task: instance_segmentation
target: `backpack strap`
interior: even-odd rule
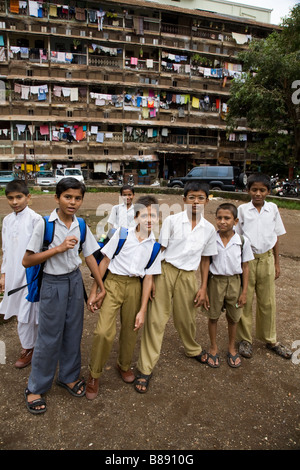
[[[80,235],[80,239],[79,252],[83,251],[82,250],[82,246],[85,241],[86,237],[86,223],[84,219],[80,217],[77,217],[78,223],[79,221]]]
[[[120,229],[119,240],[117,248],[113,256],[113,258],[120,253],[121,250],[127,238],[128,234],[128,229],[124,227],[121,227]]]
[[[43,267],[44,263],[32,266],[26,269],[26,278],[28,282],[24,285],[14,289],[8,291],[8,296],[13,294],[28,286],[37,280],[41,274]],[[54,221],[49,222],[49,216],[43,216],[44,224],[44,236],[42,250],[43,251],[47,250],[49,245],[53,241],[55,226]]]
[[[161,248],[161,244],[157,242],[154,243],[154,244],[150,258],[145,268],[145,269],[149,269],[152,265],[157,257],[159,253]]]

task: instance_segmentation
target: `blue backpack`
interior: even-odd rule
[[[25,298],[30,302],[39,302],[41,284],[42,282],[43,269],[45,262],[40,264],[36,265],[26,268],[26,279],[27,283],[23,286],[14,289],[8,292],[8,296],[26,287],[28,288],[28,294]],[[55,221],[49,222],[49,216],[44,216],[43,219],[45,223],[44,238],[42,251],[46,251],[53,240],[55,228]],[[77,217],[79,223],[80,233],[80,242],[79,251],[83,250],[82,249],[82,244],[84,243],[86,236],[86,223],[84,219]]]

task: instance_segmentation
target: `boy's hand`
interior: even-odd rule
[[[135,326],[134,331],[136,331],[140,329],[143,326],[145,317],[145,313],[140,311],[139,311],[136,316],[135,321]]]
[[[199,307],[203,305],[206,310],[208,310],[209,306],[209,300],[206,291],[206,289],[201,287],[197,292],[196,296],[194,300],[195,307]]]
[[[280,274],[280,268],[279,264],[275,263],[275,280],[279,278]]]
[[[105,291],[101,291],[101,292],[97,294],[91,293],[87,301],[87,308],[92,312],[93,312],[98,309],[99,309],[102,303],[106,293]]]
[[[73,249],[78,242],[78,239],[74,236],[67,236],[62,244],[58,246],[58,251],[62,253],[70,249]]]
[[[245,292],[246,293],[242,293],[239,298],[237,303],[238,307],[242,307],[246,304],[247,300],[247,293]]]

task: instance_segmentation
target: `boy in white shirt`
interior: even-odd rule
[[[41,216],[28,207],[31,196],[28,188],[26,184],[23,180],[14,180],[6,185],[5,193],[9,204],[13,211],[3,219],[2,234],[2,248],[3,256],[1,268],[1,291],[5,293],[0,306],[0,314],[3,314],[6,320],[16,315],[18,322],[18,333],[22,349],[21,354],[14,367],[23,368],[30,364],[36,340],[38,328],[38,322],[39,302],[31,302],[26,299],[28,292],[27,287],[9,296],[8,295],[9,290],[27,284],[25,268],[22,265],[22,260],[35,225]]]
[[[216,242],[216,233],[213,225],[204,219],[202,213],[208,201],[209,186],[194,182],[188,182],[184,189],[184,198],[185,210],[177,214],[168,216],[163,223],[160,235],[160,240],[163,252],[162,275],[155,278],[155,295],[150,304],[142,334],[140,354],[137,367],[140,372],[136,379],[135,388],[137,392],[143,393],[147,391],[152,372],[159,358],[165,328],[173,309],[174,324],[183,343],[186,356],[195,358],[202,363],[202,348],[195,339],[196,331],[196,308],[203,304],[206,298],[206,291],[210,256],[217,253]],[[199,289],[195,273],[200,264],[201,286]]]
[[[224,203],[219,206],[216,211],[217,239],[218,254],[212,256],[210,267],[210,273],[208,283],[208,298],[204,305],[208,318],[208,328],[210,339],[210,348],[206,355],[208,365],[215,368],[220,366],[220,361],[217,344],[217,323],[224,306],[226,310],[226,317],[228,324],[228,333],[229,341],[228,346],[227,361],[230,366],[235,368],[241,366],[241,359],[235,348],[235,341],[237,325],[242,313],[242,307],[246,304],[248,281],[248,262],[254,258],[249,241],[245,237],[242,241],[241,236],[235,233],[234,228],[238,221],[237,216],[237,210],[236,206],[230,203]],[[241,285],[241,274],[242,276],[242,288]]]
[[[123,203],[113,206],[110,215],[108,219],[109,228],[114,228],[116,229],[120,227],[132,227],[135,225],[134,216],[134,208],[133,204],[134,194],[134,188],[128,185],[123,185],[120,191],[121,198],[123,199]]]
[[[151,256],[155,240],[152,228],[158,221],[158,203],[155,197],[149,196],[140,197],[134,206],[136,226],[128,229],[127,238],[120,252],[115,255],[120,236],[120,229],[118,229],[109,242],[102,248],[102,252],[105,256],[100,263],[99,268],[102,279],[108,268],[108,274],[104,283],[106,294],[99,313],[98,322],[94,334],[89,365],[90,375],[87,385],[86,396],[90,400],[95,399],[98,393],[100,377],[111,350],[116,333],[116,316],[120,310],[121,328],[119,342],[119,352],[117,364],[117,368],[124,382],[133,383],[135,376],[130,368],[137,338],[138,331],[143,325],[152,286],[152,276],[161,273],[160,252],[149,269],[146,268]],[[91,296],[89,300],[93,307],[97,305],[96,283],[92,285]]]
[[[252,357],[253,350],[252,345],[252,307],[254,292],[256,293],[256,337],[260,340],[265,342],[268,349],[287,359],[291,359],[292,353],[288,348],[276,341],[276,317],[275,280],[280,276],[279,257],[279,247],[278,236],[286,233],[278,208],[274,203],[264,201],[270,192],[271,185],[269,176],[259,173],[250,176],[247,183],[248,191],[251,197],[251,202],[238,206],[238,217],[237,232],[243,235],[249,239],[255,259],[249,262],[249,277],[247,302],[243,309],[243,314],[237,327],[237,338],[240,342],[238,351],[245,357]]]

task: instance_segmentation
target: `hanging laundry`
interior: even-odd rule
[[[99,143],[103,143],[104,139],[104,135],[103,132],[98,132],[97,134],[96,141]]]
[[[44,89],[43,88],[39,88],[38,99],[40,101],[46,100],[46,93]]]
[[[91,126],[91,134],[97,134],[98,132],[98,126]]]
[[[53,90],[53,95],[57,97],[61,97],[62,89],[62,87],[54,85]]]
[[[17,13],[18,15],[19,11],[19,0],[10,0],[10,12],[13,13]]]
[[[62,87],[62,93],[64,97],[69,97],[71,93],[71,89],[66,87]]]
[[[33,94],[38,94],[39,92],[39,86],[31,86],[30,89],[30,93]]]
[[[70,101],[78,101],[78,88],[72,88],[71,90],[70,97]]]
[[[48,125],[41,125],[40,128],[40,134],[43,135],[49,135],[49,129]]]
[[[0,47],[0,62],[2,62],[6,61],[5,47],[4,49],[4,47]]]
[[[85,21],[86,17],[85,16],[85,10],[84,8],[80,8],[76,7],[75,10],[75,19],[78,21]]]
[[[31,0],[29,0],[29,15],[31,16],[38,17],[38,12],[39,6],[38,2]]]
[[[25,132],[26,128],[26,124],[16,124],[17,132],[18,130],[18,135],[19,135],[24,132]]]
[[[153,68],[153,59],[148,59],[147,58],[146,63],[147,68]]]
[[[195,108],[199,109],[199,99],[195,97],[193,97],[192,100],[192,107]]]
[[[21,88],[21,99],[28,100],[30,90],[30,86],[28,86],[22,85]]]
[[[84,136],[84,134],[83,127],[81,126],[79,126],[76,131],[76,140],[79,141],[83,140]]]
[[[132,64],[130,65],[137,65],[138,63],[138,59],[134,57],[131,57],[130,63]]]
[[[57,5],[50,4],[49,9],[49,15],[53,17],[57,17],[58,16],[57,13]]]

